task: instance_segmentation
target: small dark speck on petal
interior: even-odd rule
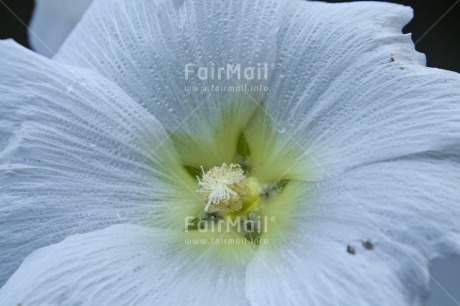
[[[350,254],[355,255],[356,251],[354,247],[349,245],[348,245],[346,250],[348,250],[346,251]]]
[[[362,244],[365,249],[369,250],[373,250],[374,248],[374,247],[373,243],[369,240],[365,241],[362,241]]]

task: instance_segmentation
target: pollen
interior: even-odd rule
[[[204,171],[203,167],[201,167],[203,174],[201,180],[198,176],[198,185],[202,188],[196,191],[199,192],[206,203],[205,211],[217,211],[225,213],[239,211],[243,206],[246,200],[248,191],[248,183],[243,170],[239,164],[230,164],[228,167],[226,163],[224,163],[219,167],[215,167],[206,172]]]

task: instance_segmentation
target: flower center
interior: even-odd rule
[[[214,167],[207,172],[201,167],[203,175],[201,180],[197,175],[198,184],[202,189],[197,190],[206,202],[205,211],[229,213],[241,210],[247,199],[248,191],[248,182],[242,168],[239,164],[231,164],[228,167],[226,163],[223,163],[221,167]]]
[[[266,205],[277,197],[287,184],[288,180],[278,180],[267,183],[260,183],[258,179],[252,176],[250,170],[251,162],[246,159],[246,163],[242,163],[243,167],[238,163],[228,165],[224,163],[220,166],[216,166],[206,171],[201,165],[201,175],[196,175],[197,181],[197,185],[201,188],[195,191],[200,194],[203,201],[204,209],[196,218],[188,218],[185,225],[186,231],[193,230],[197,230],[201,232],[233,233],[237,238],[241,236],[253,243],[259,244],[262,235],[268,231],[268,219],[275,220],[276,218],[270,214],[270,205]]]
[[[183,222],[181,226],[187,238],[197,239],[197,245],[220,245],[209,250],[217,252],[218,259],[241,260],[240,252],[251,258],[253,252],[247,250],[260,245],[282,241],[283,233],[288,233],[295,225],[289,221],[294,213],[304,184],[300,183],[305,175],[305,169],[309,169],[303,152],[274,130],[272,120],[256,108],[248,107],[254,104],[243,95],[241,99],[229,104],[212,123],[204,124],[205,129],[196,129],[175,131],[168,131],[177,152],[182,168],[178,193],[179,197],[175,199],[188,205],[166,205],[154,215],[165,225],[176,225],[179,219]],[[168,223],[164,216],[172,220]]]

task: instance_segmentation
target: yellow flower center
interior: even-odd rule
[[[158,225],[174,228],[179,226],[183,229],[185,244],[200,245],[196,248],[198,257],[204,250],[215,253],[216,260],[244,263],[251,258],[258,247],[282,242],[296,224],[290,222],[300,202],[299,197],[303,196],[305,187],[304,178],[306,172],[309,168],[307,154],[292,144],[290,140],[274,129],[272,120],[257,108],[251,100],[246,99],[246,95],[242,95],[240,99],[228,104],[212,122],[195,124],[191,128],[168,132],[179,157],[178,168],[171,180],[175,193],[170,199],[176,205],[160,205],[152,215]]]

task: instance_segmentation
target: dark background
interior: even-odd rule
[[[28,42],[27,31],[26,25],[28,24],[32,15],[32,11],[34,6],[34,0],[0,0],[0,39],[12,38],[19,43],[27,47],[30,47]]]
[[[416,43],[423,36],[424,36],[416,45],[417,50],[427,55],[428,66],[441,68],[460,72],[460,4],[460,0],[414,0],[410,1],[387,1],[389,2],[398,3],[411,6],[415,11],[415,18],[405,27],[404,32],[413,32],[413,39]],[[28,47],[29,47],[26,28],[25,24],[29,23],[34,5],[34,1],[30,0],[0,0],[0,39],[11,38]],[[444,16],[441,21],[425,35],[424,35],[443,15],[452,6],[457,3],[449,13]],[[326,0],[326,2],[348,2],[346,1],[331,1]]]

